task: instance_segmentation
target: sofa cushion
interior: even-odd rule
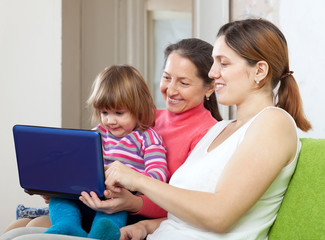
[[[301,139],[302,147],[295,172],[292,178],[275,222],[269,233],[269,240],[316,240],[325,239],[325,139],[317,139],[306,138]]]

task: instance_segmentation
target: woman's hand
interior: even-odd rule
[[[83,203],[92,209],[96,211],[101,211],[110,214],[121,211],[137,212],[142,208],[143,202],[142,198],[134,195],[126,189],[135,190],[135,187],[131,183],[143,175],[121,163],[117,161],[105,167],[105,183],[107,188],[104,192],[104,196],[108,199],[104,200],[99,199],[96,193],[92,192],[89,194],[85,192],[82,192],[79,198]],[[123,181],[119,180],[122,179]]]
[[[104,191],[104,196],[108,199],[104,200],[99,199],[96,193],[90,191],[90,195],[86,192],[82,192],[79,198],[83,203],[92,209],[96,211],[101,211],[105,213],[110,214],[122,211],[137,212],[142,208],[143,202],[142,198],[134,195],[126,189],[120,189],[120,192],[114,192],[107,190]]]
[[[120,229],[121,233],[120,240],[141,240],[146,238],[147,234],[148,234],[145,225],[141,223],[143,222],[139,222],[137,223],[132,225],[128,225]]]
[[[114,192],[121,192],[123,187],[131,191],[138,191],[137,187],[136,189],[136,184],[138,183],[141,178],[145,178],[147,177],[138,172],[123,164],[118,161],[116,161],[109,165],[108,165],[107,169],[105,172],[105,179],[106,188],[113,191]]]
[[[167,218],[161,218],[159,219],[145,220],[135,223],[136,224],[126,226],[120,229],[121,233],[121,235],[120,240],[140,240],[145,239],[147,235],[153,233],[159,226],[162,221],[166,219]]]

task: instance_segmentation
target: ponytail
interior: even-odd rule
[[[223,120],[221,115],[220,115],[217,101],[216,94],[214,91],[213,94],[210,95],[209,100],[205,99],[204,100],[204,107],[211,112],[212,116],[218,121],[219,121]]]
[[[277,94],[278,100],[277,104],[275,105],[285,110],[292,116],[295,121],[297,126],[303,131],[307,131],[311,129],[311,125],[310,123],[306,118],[303,110],[301,97],[300,95],[298,86],[292,74],[288,74],[282,78],[281,79],[281,83]]]

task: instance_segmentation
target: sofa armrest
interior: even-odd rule
[[[283,240],[302,239],[315,240],[324,239],[325,233],[325,139],[319,139],[305,138],[301,140],[302,146],[297,165],[296,170],[289,185],[275,222],[269,233],[269,240]]]

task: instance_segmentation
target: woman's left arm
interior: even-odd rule
[[[106,172],[106,183],[107,187],[119,192],[121,186],[132,191],[138,191],[143,193],[154,202],[174,215],[183,220],[200,228],[219,233],[225,232],[239,220],[258,200],[265,192],[272,183],[283,167],[293,160],[296,152],[297,142],[296,129],[291,119],[284,112],[277,110],[269,110],[262,113],[250,126],[245,135],[244,139],[232,156],[225,168],[217,185],[214,193],[194,191],[177,188],[151,178],[146,177],[117,162],[112,164]]]

